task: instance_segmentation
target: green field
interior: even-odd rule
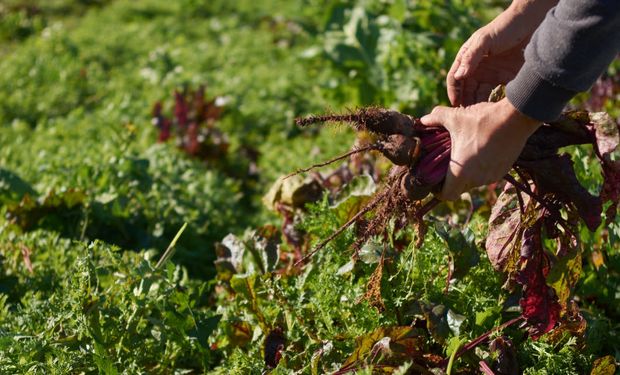
[[[287,180],[278,197],[263,198],[279,177],[345,152],[356,142],[356,134],[343,126],[299,128],[294,118],[314,113],[341,112],[371,105],[392,108],[419,117],[447,101],[444,77],[463,40],[507,5],[507,1],[439,0],[416,1],[240,0],[2,0],[0,12],[0,374],[67,374],[320,373],[406,373],[460,374],[479,373],[482,360],[498,374],[588,374],[612,374],[620,357],[620,227],[617,220],[592,232],[580,225],[580,280],[570,294],[582,312],[568,313],[556,329],[534,341],[518,324],[495,332],[475,349],[453,357],[466,343],[519,315],[519,291],[507,287],[505,277],[491,267],[484,246],[494,189],[480,188],[461,201],[441,205],[431,215],[425,241],[418,247],[412,227],[368,242],[354,263],[350,246],[356,239],[355,229],[345,231],[301,268],[292,263],[339,227],[375,192],[380,182],[363,173],[334,188],[306,193],[311,177]],[[601,182],[591,149],[570,149],[580,180],[593,192],[599,191]],[[378,176],[385,175],[386,161],[372,154],[360,162]],[[180,96],[188,108],[189,124],[177,125]],[[603,107],[618,119],[618,91]],[[179,231],[170,259],[160,259]],[[158,123],[152,111],[158,101],[164,110]],[[161,130],[167,120],[173,121],[169,139]],[[586,94],[572,104],[577,109],[587,105]],[[324,178],[341,164],[320,169]],[[387,350],[376,344],[387,337]],[[374,287],[379,300],[367,297]],[[205,100],[197,99],[202,86]],[[615,65],[608,76],[618,75]]]

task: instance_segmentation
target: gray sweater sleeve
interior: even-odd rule
[[[522,113],[540,121],[550,121],[557,118],[568,101],[579,92],[588,90],[596,80],[606,69],[620,50],[620,0],[560,0],[557,6],[549,11],[544,20],[534,34],[525,51],[525,63],[515,78],[507,84],[506,95],[509,101]]]

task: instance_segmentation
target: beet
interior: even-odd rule
[[[419,120],[393,110],[371,107],[362,109],[350,114],[313,116],[297,119],[296,123],[301,126],[325,122],[346,122],[351,124],[356,131],[367,131],[377,135],[380,140],[369,148],[379,151],[395,165],[407,167],[409,171],[406,178],[399,185],[404,189],[414,189],[415,191],[403,191],[412,200],[418,201],[426,198],[431,191],[440,191],[442,183],[447,172],[450,154],[450,136],[446,129],[435,127],[426,127],[419,122]],[[327,164],[340,158],[322,164]]]

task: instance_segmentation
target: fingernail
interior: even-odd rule
[[[424,124],[428,121],[430,120],[430,115],[425,115],[420,118],[420,122]]]
[[[461,65],[458,69],[455,74],[455,79],[460,79],[464,76],[466,71],[465,67]]]

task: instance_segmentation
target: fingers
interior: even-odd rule
[[[454,106],[458,106],[461,105],[461,98],[464,80],[456,80],[454,76],[457,70],[461,64],[461,58],[463,50],[467,48],[465,43],[459,51],[447,75],[446,81],[447,87],[447,92],[450,103]]]
[[[486,33],[478,31],[472,35],[466,46],[460,59],[460,65],[453,76],[457,80],[463,79],[470,75],[477,67],[484,56],[488,54],[489,50],[489,38]]]
[[[471,36],[461,47],[448,73],[446,81],[447,85],[447,91],[450,102],[453,106],[466,105],[465,102],[469,104],[474,103],[475,97],[471,95],[467,96],[465,92],[469,84],[468,79],[476,69],[484,56],[488,54],[489,48],[489,39],[486,33],[478,31]]]
[[[421,123],[426,126],[441,126],[445,127],[449,132],[451,125],[451,120],[454,111],[458,110],[457,108],[453,108],[438,106],[433,109],[431,113],[424,116],[420,120]]]
[[[451,150],[451,158],[448,170],[441,193],[438,194],[438,198],[444,200],[456,200],[464,189],[462,185],[464,181],[458,177],[462,174],[462,169],[458,162],[454,161],[454,149]],[[452,127],[453,119],[456,113],[461,108],[451,108],[438,106],[433,109],[431,113],[424,116],[420,119],[421,123],[426,126],[444,126],[449,132]]]
[[[449,201],[457,200],[460,196],[466,189],[464,185],[464,181],[460,176],[462,168],[457,161],[451,160],[449,166],[443,186],[442,191],[438,194],[438,198],[442,200]]]

